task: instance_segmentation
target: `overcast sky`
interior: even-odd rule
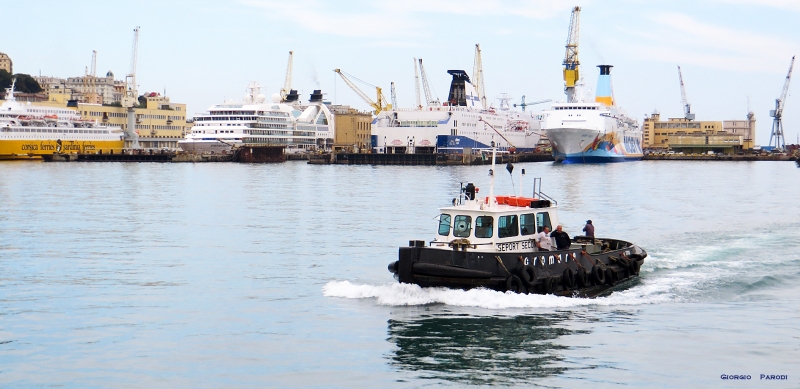
[[[471,76],[475,43],[481,43],[487,97],[497,105],[496,97],[507,92],[517,103],[524,94],[527,100],[564,100],[561,71],[571,7],[582,6],[579,57],[586,84],[594,90],[599,64],[611,64],[616,102],[639,120],[656,109],[669,118],[683,116],[676,64],[681,66],[689,100],[698,120],[744,119],[749,106],[758,120],[757,144],[767,145],[772,123],[769,113],[781,91],[792,55],[800,52],[800,0],[580,1],[575,4],[548,0],[506,1],[488,0],[316,1],[312,0],[170,1],[137,0],[130,2],[84,1],[0,1],[5,16],[0,24],[0,51],[12,57],[15,72],[63,77],[82,75],[91,60],[92,50],[98,50],[98,74],[112,70],[119,80],[129,71],[134,26],[141,26],[138,63],[139,92],[165,90],[174,102],[188,103],[189,112],[199,112],[226,99],[241,99],[249,81],[259,81],[268,97],[283,86],[289,50],[295,51],[293,87],[301,91],[305,101],[313,89],[322,89],[328,100],[365,109],[369,107],[338,78],[332,70],[337,67],[367,82],[384,87],[388,98],[389,83],[395,81],[399,106],[410,107],[415,103],[413,57],[423,58],[432,91],[445,100],[449,85],[448,69],[465,69]],[[800,81],[796,79],[787,99],[784,120],[787,143],[796,143],[800,121],[800,95],[792,96]],[[375,90],[363,84],[362,89],[372,97]]]

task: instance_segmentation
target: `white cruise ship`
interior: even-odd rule
[[[627,116],[625,112],[616,106],[611,85],[610,73],[611,65],[599,65],[600,74],[594,103],[579,101],[553,104],[551,110],[543,112],[543,129],[553,148],[553,155],[556,162],[577,163],[613,162],[639,160],[643,157],[641,144],[642,133],[637,120]]]
[[[439,106],[431,106],[418,109],[392,109],[380,112],[374,121],[372,127],[372,147],[375,152],[396,153],[416,152],[421,153],[463,153],[466,147],[474,151],[491,149],[491,143],[495,142],[499,150],[533,151],[540,139],[540,125],[541,115],[533,112],[517,112],[487,108],[483,106],[469,77],[464,70],[448,70],[452,77],[448,101]]]
[[[286,146],[286,153],[298,153],[324,148],[333,142],[333,114],[323,102],[322,93],[316,89],[308,104],[300,104],[297,91],[293,90],[286,96],[286,101],[282,103],[278,94],[274,95],[272,104],[265,102],[265,96],[261,94],[259,84],[252,81],[248,88],[248,93],[241,102],[226,102],[212,106],[207,112],[195,116],[193,129],[177,144],[181,150],[196,153],[228,153],[243,144],[254,144]]]

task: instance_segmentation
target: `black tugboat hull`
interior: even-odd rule
[[[618,249],[607,249],[602,252],[589,254],[581,249],[574,249],[554,251],[533,251],[524,253],[486,252],[463,250],[446,250],[418,245],[400,248],[398,261],[388,266],[399,282],[415,284],[425,287],[443,287],[461,289],[468,289],[480,287],[501,291],[512,291],[521,293],[553,294],[562,296],[585,297],[595,297],[616,286],[623,287],[636,279],[647,254],[644,250],[627,242],[607,239],[603,242]]]

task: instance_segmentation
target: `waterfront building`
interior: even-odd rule
[[[5,70],[10,74],[13,74],[13,63],[11,59],[7,54],[0,52],[0,69]]]
[[[182,139],[192,124],[187,124],[186,109],[186,104],[172,103],[169,98],[154,92],[146,94],[142,97],[146,102],[146,108],[135,108],[136,118],[136,131],[139,135],[139,142],[142,148],[148,149],[177,148],[177,142]],[[68,93],[50,93],[46,102],[32,103],[38,105],[64,107],[71,105],[76,109],[83,119],[97,121],[104,124],[118,126],[127,131],[127,109],[120,106],[92,104],[71,101]],[[126,141],[126,147],[130,146]]]
[[[753,112],[749,113],[746,120],[712,121],[699,121],[682,118],[670,118],[663,121],[657,111],[645,118],[643,128],[643,148],[658,151],[668,150],[687,153],[706,153],[710,151],[716,153],[732,154],[753,148],[755,135],[755,118]]]
[[[113,71],[108,71],[105,77],[93,77],[89,75],[76,77],[61,78],[48,76],[34,76],[34,78],[48,94],[63,95],[69,95],[68,100],[75,100],[84,103],[110,104],[120,101],[125,93],[125,80],[115,80]]]
[[[371,148],[372,123],[373,119],[371,113],[359,111],[346,105],[332,105],[329,107],[335,118],[335,127],[333,147],[334,152],[338,151],[349,152],[357,152],[367,150]]]

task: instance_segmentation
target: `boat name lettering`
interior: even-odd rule
[[[55,145],[42,143],[40,145],[40,149],[43,150],[51,151],[55,151],[56,149]]]
[[[97,149],[96,148],[95,145],[89,144],[85,144],[84,147],[84,151],[88,151]]]
[[[526,257],[524,259],[524,265],[529,265],[530,263],[529,259],[530,258]],[[535,261],[535,256],[534,258],[534,263]]]
[[[80,151],[80,145],[74,144],[66,144],[68,145],[64,145],[64,150],[69,151]]]
[[[518,250],[520,245],[520,242],[509,242],[507,243],[496,243],[498,252],[499,251],[505,251]]]
[[[21,147],[22,150],[29,151],[39,150],[39,149],[38,145],[34,144],[23,144]]]
[[[549,264],[551,265],[555,264],[555,256],[551,255],[550,255],[548,259],[549,259]]]

